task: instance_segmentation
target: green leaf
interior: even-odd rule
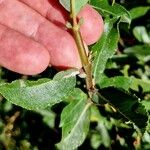
[[[150,46],[145,44],[146,45],[138,45],[131,47],[126,48],[124,51],[126,54],[131,54],[145,56],[150,55]]]
[[[96,131],[97,132],[93,132],[93,129],[90,133],[91,137],[91,146],[95,148],[96,149],[98,149],[98,146],[103,145],[108,148],[109,147],[111,146],[111,136],[109,134],[109,129],[110,131],[113,127],[117,128],[115,127],[122,128],[126,128],[126,129],[130,127],[127,124],[123,123],[122,119],[119,120],[118,118],[116,119],[112,118],[108,116],[106,117],[101,115],[99,109],[99,108],[94,105],[92,105],[91,110],[91,121],[93,122],[97,122]]]
[[[139,91],[139,87],[141,87],[144,93],[145,92],[150,92],[150,81],[146,80],[139,79],[134,77],[130,77],[118,76],[109,78],[103,75],[97,84],[101,89],[109,87],[113,87],[123,89],[127,91],[130,89],[128,88],[130,88],[136,91]]]
[[[142,60],[146,62],[150,60],[150,45],[146,44],[142,45],[136,45],[132,47],[127,47],[129,48],[124,49],[124,53],[126,53],[126,54],[135,56],[140,60]]]
[[[91,146],[94,150],[97,149],[98,149],[102,142],[101,139],[101,135],[98,133],[95,133],[91,134],[91,136],[90,140]]]
[[[88,103],[87,98],[85,95],[83,98],[82,96],[80,100],[76,100],[72,101],[69,105],[65,107],[61,115],[61,118],[60,127],[62,127],[62,137],[61,142],[57,144],[57,147],[62,150],[67,150],[69,145],[69,150],[73,150],[80,146],[82,144],[86,137],[89,129],[90,119],[90,111],[89,106],[90,108],[91,103]]]
[[[97,127],[97,131],[98,129],[100,136],[101,134],[101,141],[105,147],[110,147],[111,143],[111,140],[107,129],[104,123],[105,122],[99,122]]]
[[[100,87],[100,88],[104,88],[111,87],[121,88],[125,90],[128,90],[129,89],[132,82],[131,78],[126,77],[122,76],[118,76],[110,78],[109,78],[105,76],[103,77],[102,77],[98,84]]]
[[[147,43],[147,44],[150,43],[150,38],[147,32],[145,27],[143,26],[138,26],[133,29],[133,33],[136,39],[140,42]]]
[[[69,103],[76,100],[87,99],[87,95],[80,89],[78,88],[74,88],[74,89],[70,96],[65,99],[65,102]]]
[[[117,50],[117,46],[119,38],[119,34],[117,29],[113,28],[113,21],[115,20],[108,20],[107,22],[106,20],[104,32],[102,37],[92,48],[92,50],[96,56],[95,55],[94,61],[93,68],[94,66],[93,72],[93,76],[94,74],[95,81],[98,81],[100,76],[100,74],[102,74],[104,70],[108,59],[112,57],[116,51]]]
[[[62,79],[63,78],[69,78],[74,77],[79,74],[79,70],[77,69],[68,69],[70,70],[62,71],[58,73],[54,76],[53,80],[57,80],[58,81]]]
[[[32,110],[43,109],[49,106],[51,106],[62,101],[62,100],[70,95],[74,88],[76,83],[75,76],[67,77],[66,77],[70,72],[67,71],[66,74],[63,72],[59,73],[57,76],[58,80],[54,78],[53,80],[44,79],[36,81],[28,81],[18,80],[11,83],[8,83],[0,86],[0,92],[4,98],[5,98],[9,101],[14,104],[22,107],[28,109]],[[58,76],[62,76],[62,74],[65,76],[60,79],[59,77],[58,79]]]
[[[99,108],[93,105],[91,108],[91,121],[93,121],[97,122],[97,125],[96,130],[99,131],[95,134],[97,135],[98,133],[99,137],[98,135],[99,139],[100,137],[99,142],[97,141],[97,145],[99,143],[99,145],[103,144],[105,147],[109,147],[111,143],[111,140],[109,134],[108,129],[106,124],[108,123],[111,124],[111,123],[110,121],[106,121],[108,120],[103,116],[101,115],[98,109]],[[94,146],[94,143],[93,144]]]
[[[125,22],[130,24],[131,20],[130,13],[122,6],[116,3],[113,3],[113,5],[110,5],[108,1],[109,0],[99,0],[101,1],[97,0],[90,0],[90,4],[94,6],[93,7],[100,11],[102,14],[107,14],[104,16],[111,15],[116,18],[120,18],[121,16],[121,22]]]
[[[88,1],[89,0],[75,0],[75,11],[77,15],[81,9]],[[60,4],[68,11],[70,12],[70,0],[59,0]]]
[[[141,128],[145,128],[147,124],[147,120],[148,120],[147,114],[142,104],[140,102],[139,104],[139,99],[135,96],[133,96],[129,93],[125,91],[114,88],[106,88],[101,90],[101,95],[117,110],[127,119],[131,121]]]
[[[147,13],[150,8],[149,6],[141,6],[133,8],[130,10],[131,18],[134,19],[135,19],[143,16]]]
[[[132,83],[130,86],[130,88],[136,91],[139,91],[139,86],[142,88],[143,92],[150,92],[150,81],[146,80],[138,79],[134,77],[131,77]]]
[[[48,126],[51,128],[54,128],[55,126],[55,120],[56,114],[52,111],[48,109],[43,109],[45,110],[37,110],[36,112],[40,114],[43,118],[43,122]]]
[[[142,104],[149,113],[150,109],[150,99],[148,100],[144,100],[141,102]]]

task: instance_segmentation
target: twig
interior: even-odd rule
[[[87,54],[86,53],[86,52],[83,41],[80,31],[80,26],[77,21],[77,15],[75,11],[75,0],[70,0],[71,10],[70,12],[72,21],[72,30],[77,46],[81,61],[83,69],[84,69],[86,76],[86,87],[88,91],[89,96],[91,99],[92,95],[92,92],[95,88],[93,81],[92,74],[92,66]]]

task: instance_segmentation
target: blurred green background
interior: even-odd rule
[[[150,100],[150,40],[150,0],[116,0],[116,2],[120,4],[130,11],[132,18],[132,22],[129,29],[125,24],[120,24],[120,33],[121,35],[119,43],[118,42],[119,47],[117,52],[114,56],[108,63],[106,68],[105,73],[108,77],[113,77],[119,75],[136,77],[138,80],[134,81],[141,85],[139,86],[135,86],[131,92],[135,94],[140,98],[146,100]],[[46,110],[42,110],[35,112],[26,110],[11,104],[0,96],[0,150],[51,150],[56,149],[55,144],[59,142],[61,138],[61,130],[59,127],[60,114],[62,110],[66,104],[62,103]],[[135,149],[150,150],[150,136],[148,128],[143,137],[141,131],[139,131],[137,127],[133,125],[129,122],[126,124],[119,120],[118,114],[114,114],[114,110],[109,106],[106,105],[105,108],[101,108],[101,115],[102,122],[105,122],[105,125],[102,123],[98,125],[93,121],[90,127],[90,131],[87,138],[79,150],[92,150],[96,149],[105,150],[115,150],[119,149],[123,150],[125,149],[130,150]],[[48,69],[43,73],[37,76],[28,77],[17,74],[7,70],[1,67],[0,72],[0,83],[6,82],[10,82],[14,80],[19,78],[36,80],[37,78],[52,77],[57,71],[53,69]]]

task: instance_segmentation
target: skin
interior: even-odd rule
[[[77,68],[81,68],[81,64],[76,44],[72,36],[68,30],[65,26],[66,22],[69,18],[69,14],[64,9],[56,0],[20,0],[0,0],[0,65],[8,69],[22,74],[29,75],[34,75],[40,73],[46,69],[50,64],[56,68],[60,69]],[[90,5],[86,5],[81,11],[78,16],[78,18],[83,18],[84,22],[81,27],[81,32],[84,40],[87,45],[95,43],[100,37],[103,31],[103,21],[101,17]]]

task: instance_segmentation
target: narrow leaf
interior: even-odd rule
[[[73,150],[80,146],[82,144],[86,137],[89,129],[90,119],[90,113],[89,108],[91,104],[86,101],[88,100],[84,97],[79,100],[75,100],[71,102],[68,106],[65,107],[61,115],[61,121],[60,125],[62,128],[62,139],[60,143],[58,144],[57,145],[59,149],[64,150],[68,149],[68,145],[69,146],[69,150]]]
[[[113,23],[112,21],[114,20],[110,20],[105,23],[105,27],[103,35],[99,42],[95,44],[92,48],[92,50],[95,54],[96,55],[94,59],[94,63],[93,65],[94,69],[93,70],[93,74],[96,82],[99,78],[101,73],[103,73],[104,70],[108,59],[112,57],[117,49],[117,45],[119,38],[119,34],[117,29],[113,28]]]

